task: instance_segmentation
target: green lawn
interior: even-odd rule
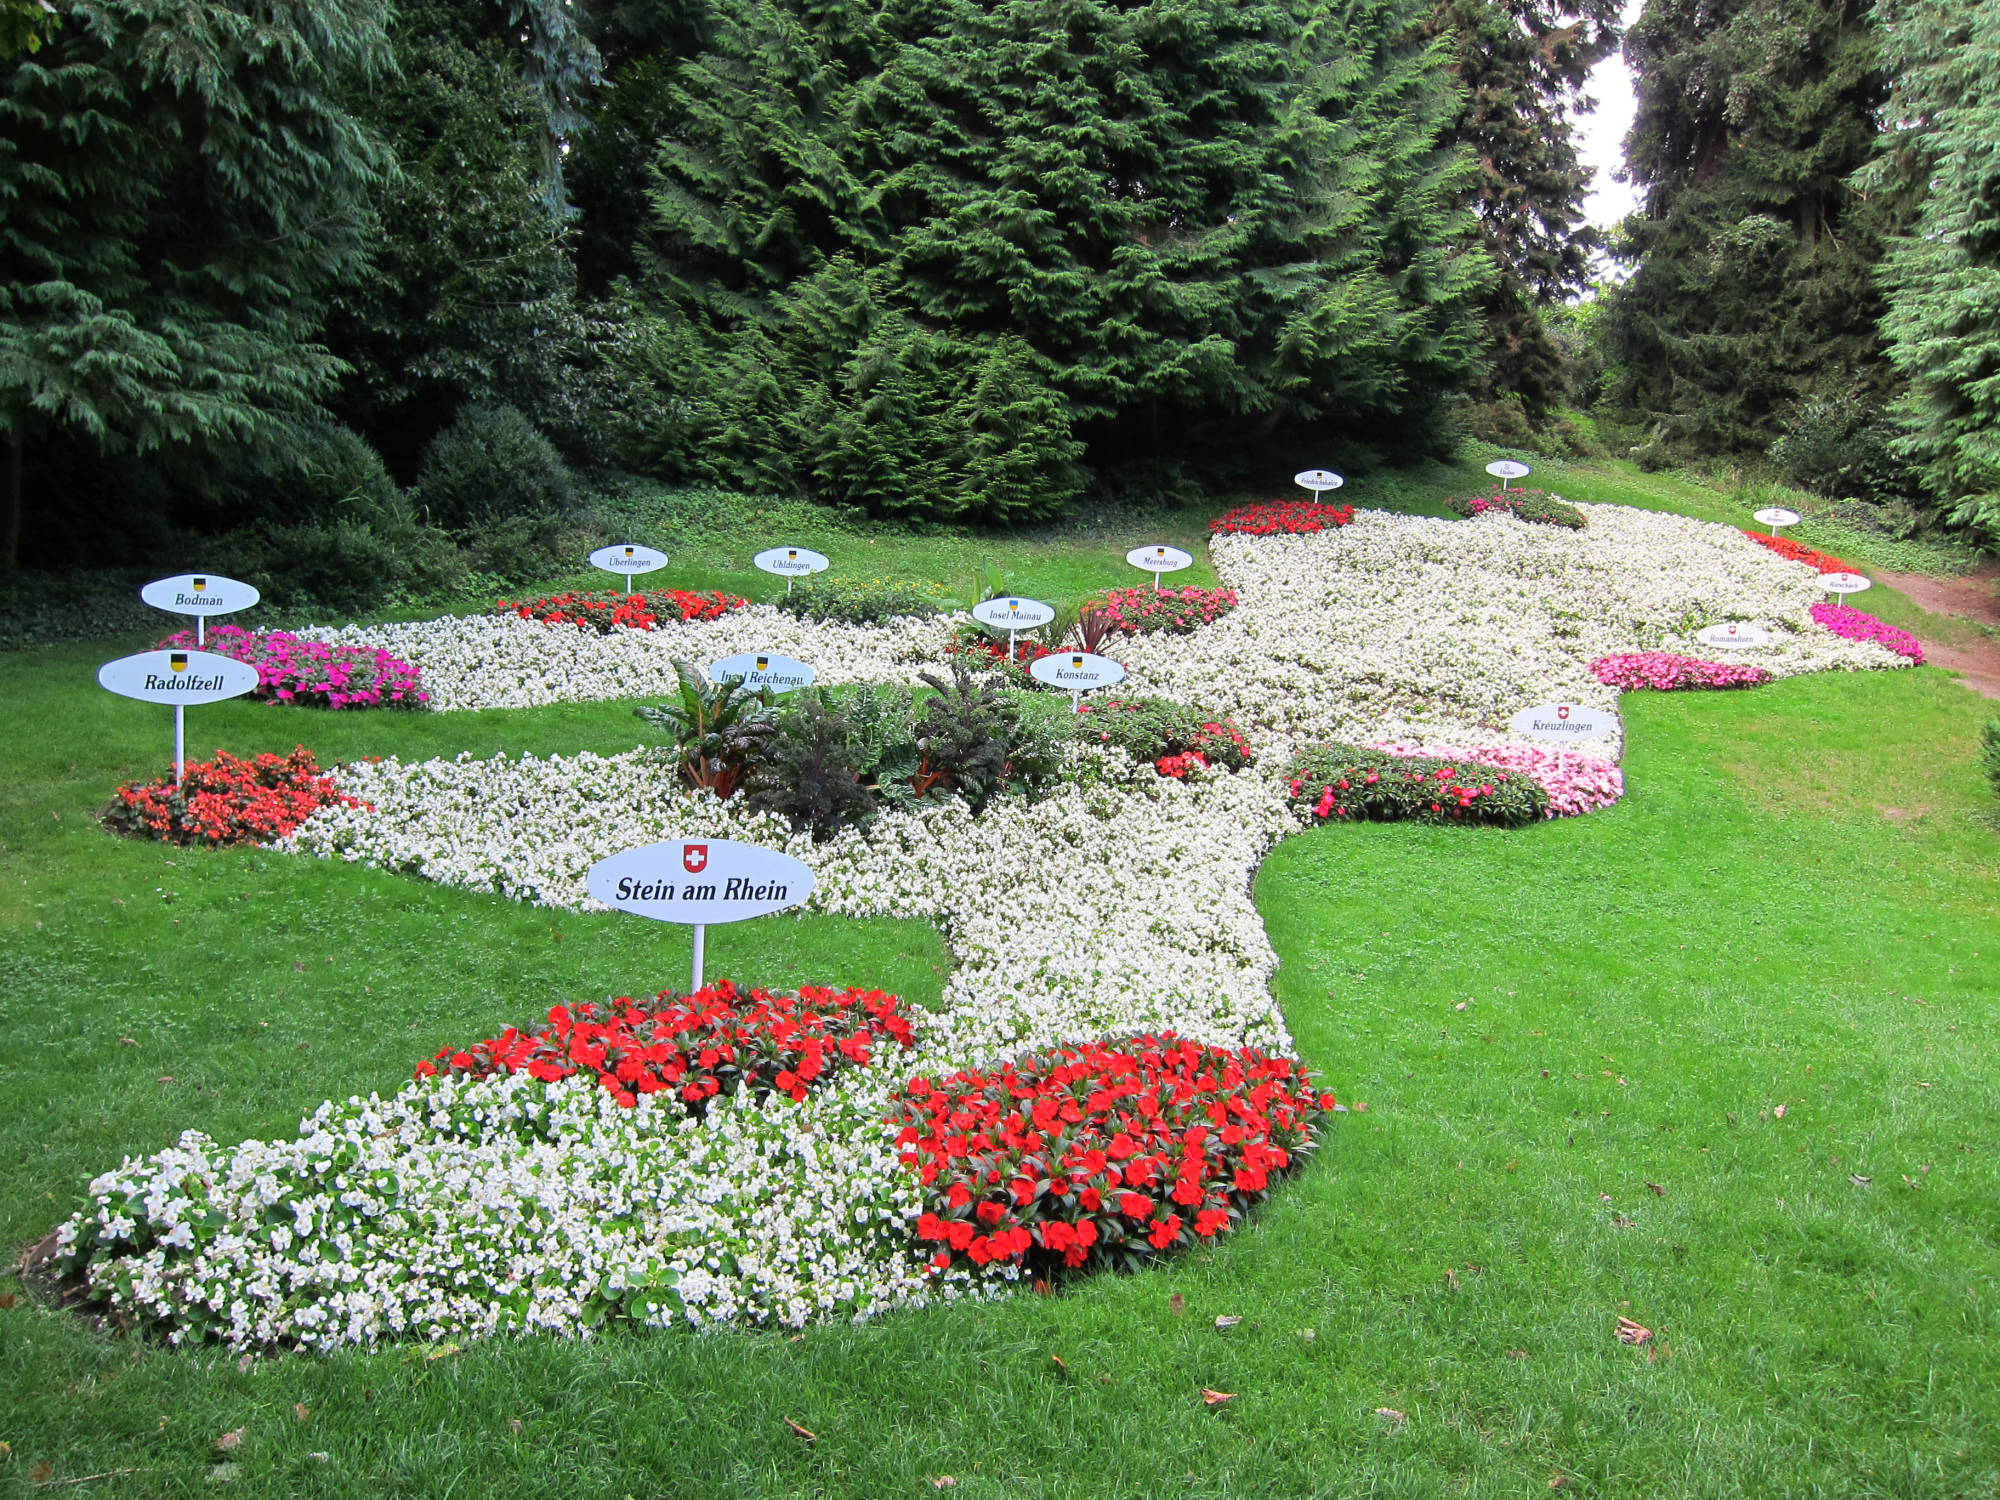
[[[1796,679],[1751,693],[1628,698],[1628,800],[1610,812],[1513,833],[1373,826],[1316,830],[1277,850],[1256,891],[1282,962],[1277,987],[1305,1055],[1362,1111],[1337,1118],[1322,1154],[1234,1240],[1165,1270],[807,1334],[615,1335],[584,1344],[535,1339],[248,1362],[100,1331],[14,1290],[0,1319],[0,1484],[29,1493],[307,1495],[888,1496],[951,1493],[978,1497],[1464,1495],[1665,1495],[1988,1496],[2000,1491],[2000,1081],[2000,842],[1971,756],[1983,702],[1932,670]],[[110,840],[90,820],[115,783],[162,762],[169,716],[94,688],[106,644],[0,656],[0,698],[12,712],[0,823],[0,1223],[11,1248],[38,1238],[74,1206],[91,1174],[193,1126],[226,1137],[286,1131],[323,1096],[397,1087],[416,1057],[562,999],[679,982],[687,957],[680,937],[621,917],[547,912],[359,869],[256,852],[193,853]],[[330,715],[236,704],[191,712],[191,752],[312,746],[323,756],[627,748],[644,736],[626,704],[440,716]],[[760,981],[863,981],[934,999],[947,957],[921,924],[777,920],[712,934],[710,969]],[[1037,542],[1006,560],[1058,596],[1124,578],[1122,535]],[[910,577],[940,539],[883,540],[884,570]],[[1620,1314],[1654,1330],[1641,1347],[1616,1341]]]

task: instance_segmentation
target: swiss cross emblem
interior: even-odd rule
[[[706,843],[687,843],[683,849],[683,861],[685,869],[691,873],[700,873],[705,867],[708,857],[708,851]]]
[[[1569,706],[1565,705],[1558,706],[1557,713],[1559,720],[1567,720],[1571,711]]]

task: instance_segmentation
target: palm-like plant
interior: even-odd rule
[[[672,735],[682,775],[694,786],[708,788],[724,799],[734,794],[776,727],[769,688],[746,692],[741,675],[712,684],[688,662],[676,658],[673,663],[680,689],[676,701],[634,709],[637,717]]]

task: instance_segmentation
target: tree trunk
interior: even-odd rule
[[[17,437],[0,444],[0,576],[10,577],[18,571],[22,512],[23,442]]]

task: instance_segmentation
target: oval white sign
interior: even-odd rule
[[[141,701],[182,707],[217,702],[249,693],[259,684],[259,673],[254,666],[213,652],[167,649],[144,652],[110,661],[99,668],[98,681],[106,690]]]
[[[141,600],[153,607],[178,614],[206,616],[234,613],[259,603],[260,592],[252,585],[212,574],[190,574],[165,578],[145,585],[140,591]]]
[[[1818,580],[1819,587],[1829,592],[1841,594],[1849,594],[1864,591],[1872,587],[1872,582],[1864,576],[1850,572],[1822,573]]]
[[[981,602],[971,612],[975,620],[990,627],[1006,630],[1025,630],[1049,623],[1055,618],[1056,610],[1046,603],[1021,597],[999,597]]]
[[[1302,487],[1315,492],[1341,488],[1344,484],[1344,478],[1336,472],[1321,469],[1316,469],[1301,472],[1295,475],[1295,483]]]
[[[753,563],[760,570],[783,576],[796,577],[826,570],[830,565],[829,559],[820,553],[802,548],[779,547],[765,550],[754,556]]]
[[[1486,465],[1485,470],[1488,474],[1505,479],[1525,478],[1532,473],[1531,467],[1527,464],[1511,460],[1497,460]]]
[[[790,855],[751,844],[721,839],[664,841],[627,850],[591,865],[587,878],[588,895],[602,904],[655,920],[693,925],[717,924],[750,919],[794,907],[805,901],[816,885],[812,869]]]
[[[654,571],[666,566],[669,557],[663,552],[646,546],[621,544],[598,549],[588,555],[591,565],[601,570],[623,575],[629,575]]]
[[[1126,554],[1129,565],[1156,573],[1176,571],[1192,566],[1193,559],[1189,553],[1173,547],[1161,545],[1151,545],[1132,549]]]
[[[1770,638],[1768,632],[1759,626],[1735,622],[1726,622],[1707,627],[1698,632],[1696,638],[1702,645],[1714,648],[1747,648],[1768,645]]]
[[[1125,667],[1111,659],[1091,652],[1059,651],[1036,659],[1029,666],[1030,676],[1048,685],[1072,692],[1081,692],[1114,685],[1126,677]]]
[[[1579,705],[1550,703],[1524,709],[1511,716],[1509,727],[1513,733],[1543,739],[1567,741],[1597,738],[1613,734],[1619,728],[1616,716],[1608,712]]]
[[[785,693],[808,685],[814,680],[815,672],[811,665],[777,653],[739,653],[711,663],[707,670],[710,680],[719,683],[730,677],[741,677],[744,688],[753,691],[767,687],[776,693]]]
[[[1753,518],[1760,523],[1774,527],[1797,525],[1801,519],[1799,513],[1780,507],[1772,507],[1754,511]]]

